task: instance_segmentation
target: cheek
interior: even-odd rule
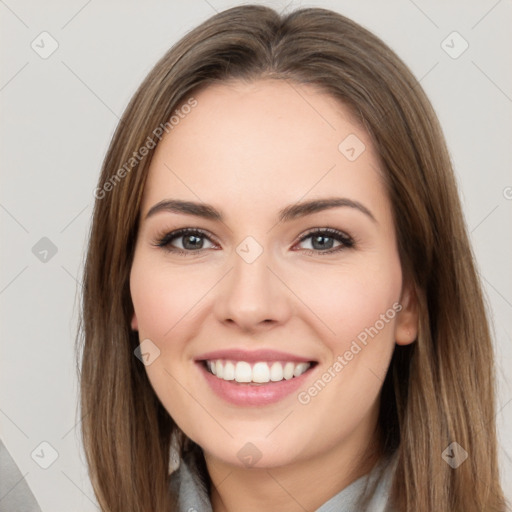
[[[401,270],[398,257],[392,254],[386,262],[381,255],[368,260],[363,264],[342,266],[335,270],[331,268],[302,275],[294,279],[294,288],[309,310],[315,313],[317,317],[318,332],[334,356],[347,350],[352,341],[359,336],[363,338],[367,329],[376,326],[380,339],[386,338],[392,340],[394,321],[396,312],[393,306],[399,300],[401,289]]]
[[[176,271],[166,266],[141,257],[135,260],[132,268],[130,280],[130,287],[133,304],[138,323],[140,339],[149,338],[159,343],[172,336],[179,327],[182,322],[187,323],[194,314],[194,310],[203,294],[206,286],[204,280],[200,282],[189,273]]]
[[[314,284],[310,278],[310,290],[308,306],[317,313],[322,322],[317,321],[318,329],[322,342],[329,351],[322,371],[316,379],[299,391],[297,398],[303,409],[304,417],[316,417],[325,420],[326,414],[329,421],[321,423],[327,439],[346,434],[369,414],[377,399],[395,346],[394,329],[397,313],[400,309],[401,271],[398,260],[392,259],[384,268],[381,263],[365,265],[357,269],[352,267],[323,279],[317,274]]]
[[[180,427],[187,431],[193,431],[193,424],[188,423],[190,415],[187,411],[191,407],[190,398],[182,389],[193,389],[193,383],[190,379],[190,363],[187,359],[187,342],[194,334],[197,323],[193,321],[195,308],[205,291],[190,275],[170,269],[168,265],[157,262],[146,254],[135,256],[130,277],[130,289],[133,304],[138,323],[139,340],[151,339],[160,352],[153,362],[144,368],[154,391],[171,416],[180,420]],[[201,415],[200,411],[195,411],[196,417]]]

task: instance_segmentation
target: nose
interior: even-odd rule
[[[268,329],[275,326],[284,324],[292,314],[292,306],[290,294],[275,270],[270,257],[264,251],[255,261],[247,262],[237,254],[233,254],[232,269],[218,286],[214,309],[217,319],[221,322],[247,332],[254,332]]]

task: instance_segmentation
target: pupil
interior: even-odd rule
[[[313,245],[314,249],[324,249],[328,248],[328,249],[332,248],[333,239],[332,238],[321,235],[320,235],[313,238]],[[327,239],[327,244],[326,242]]]
[[[185,237],[184,238],[184,244],[183,244],[185,249],[197,249],[202,247],[202,239],[199,237],[195,235],[189,235]]]

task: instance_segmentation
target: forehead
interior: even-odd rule
[[[238,82],[220,83],[209,86],[194,95],[198,105],[187,114],[181,116],[179,122],[159,143],[150,167],[144,198],[143,209],[147,211],[152,204],[168,196],[183,199],[200,200],[220,206],[229,204],[249,208],[264,200],[267,210],[298,201],[305,195],[308,199],[338,194],[351,194],[370,203],[382,202],[384,193],[379,162],[369,135],[356,120],[348,108],[331,96],[310,85],[301,85],[282,80],[261,80],[252,83]]]

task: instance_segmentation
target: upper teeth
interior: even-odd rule
[[[311,366],[311,363],[299,362],[301,363],[288,362],[284,363],[278,362],[257,362],[252,367],[250,363],[243,361],[236,362],[221,360],[206,360],[208,370],[219,378],[229,381],[234,380],[241,383],[247,383],[251,382],[260,383],[276,382],[284,379],[288,380],[301,375]]]

